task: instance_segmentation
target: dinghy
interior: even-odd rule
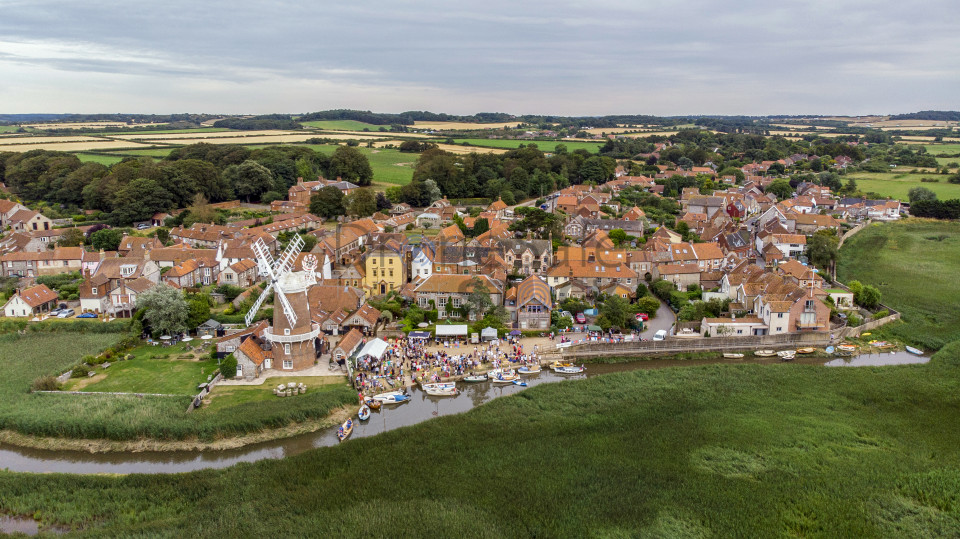
[[[513,385],[515,385],[525,387],[529,386],[528,385],[525,381],[519,379],[512,381]]]
[[[797,355],[798,354],[811,354],[815,352],[815,349],[812,347],[803,347],[805,348],[800,348],[796,350]]]
[[[832,354],[836,351],[835,350],[833,346],[829,346],[825,348],[825,352],[828,354]]]
[[[501,370],[497,370],[491,371],[490,376],[490,380],[495,383],[511,383],[515,380],[519,379],[519,377],[514,371],[510,370]]]
[[[778,357],[783,361],[789,361],[794,359],[796,352],[793,350],[785,350],[777,352]]]
[[[540,365],[533,365],[529,366],[525,366],[518,368],[516,372],[523,375],[535,374],[540,373],[542,369],[541,369]]]
[[[473,383],[484,382],[488,380],[487,374],[472,374],[464,377],[463,380],[464,382]]]
[[[338,430],[337,436],[340,442],[347,438],[352,432],[353,428],[353,423],[351,419],[347,419],[340,427]]]
[[[381,406],[381,402],[376,400],[370,399],[369,399],[365,401],[365,404],[369,406],[372,410],[379,410]]]
[[[907,352],[911,353],[912,354],[920,356],[923,355],[923,351],[914,347],[908,346],[905,347],[905,348]]]
[[[384,404],[397,404],[408,401],[411,398],[407,395],[398,391],[395,391],[374,395],[372,399]]]
[[[723,353],[723,358],[728,359],[741,359],[745,356],[744,355],[743,353]]]
[[[559,368],[562,367],[572,367],[573,365],[572,363],[561,361],[554,361],[550,366],[551,369],[555,371]]]
[[[423,391],[432,396],[451,396],[456,395],[457,391],[456,386],[454,382],[445,382],[441,383],[430,383],[421,385]]]
[[[555,372],[559,374],[576,374],[584,372],[585,368],[582,366],[565,366],[554,369]]]
[[[362,404],[358,412],[358,417],[361,421],[365,421],[369,419],[371,415],[370,407],[365,404]]]
[[[767,349],[763,349],[765,350],[758,350],[754,352],[754,355],[758,357],[771,357],[777,355],[775,351],[773,350]]]

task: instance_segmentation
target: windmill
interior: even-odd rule
[[[319,326],[312,322],[307,294],[309,287],[316,283],[315,271],[317,259],[312,254],[304,257],[303,266],[305,271],[297,272],[292,271],[304,242],[299,235],[294,237],[279,258],[274,260],[262,239],[257,239],[252,246],[257,259],[260,272],[269,278],[268,284],[246,315],[245,320],[248,326],[252,324],[253,319],[266,298],[273,290],[275,299],[273,326],[264,331],[264,338],[272,343],[272,358],[267,360],[266,368],[280,368],[284,370],[299,370],[313,365],[316,357],[315,339],[319,333]]]

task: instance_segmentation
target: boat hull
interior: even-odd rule
[[[353,424],[352,420],[348,420],[343,423],[338,431],[337,437],[340,442],[344,441],[352,432],[353,428]]]
[[[518,368],[516,372],[523,375],[527,375],[540,373],[543,370],[538,365],[533,367],[522,367]]]
[[[757,357],[772,357],[777,355],[775,351],[773,350],[758,350],[753,353]]]
[[[727,359],[742,359],[745,355],[741,353],[723,353],[723,357]]]
[[[360,407],[360,409],[358,412],[358,417],[361,421],[365,421],[369,419],[371,415],[371,411],[370,407],[365,404]]]
[[[434,383],[430,384],[423,384],[422,387],[423,391],[429,395],[434,396],[453,396],[457,394],[457,390],[454,383]]]
[[[905,348],[907,352],[908,352],[915,355],[921,356],[923,355],[923,351],[914,347],[908,346],[905,347]]]
[[[468,376],[464,378],[463,379],[464,382],[472,383],[476,383],[488,381],[488,378],[485,376]]]
[[[571,367],[559,367],[554,371],[559,374],[578,374],[584,372],[585,369],[582,367],[569,366]]]

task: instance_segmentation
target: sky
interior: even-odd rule
[[[166,0],[129,2],[28,0],[0,0],[0,113],[197,113],[230,114],[300,113],[344,107],[392,113],[415,109],[466,115],[481,112],[572,115],[815,114],[858,115],[960,109],[960,1],[848,0],[517,1],[486,0],[481,2],[381,0],[328,2]]]

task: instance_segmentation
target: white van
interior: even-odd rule
[[[665,339],[667,335],[668,334],[666,330],[660,330],[655,333],[655,334],[653,338],[654,341],[660,341],[665,340]]]

